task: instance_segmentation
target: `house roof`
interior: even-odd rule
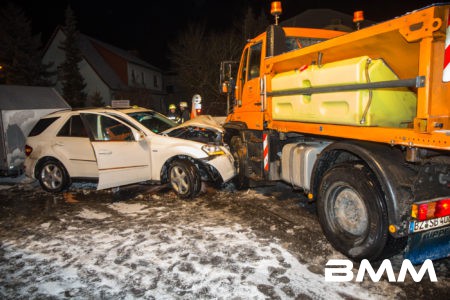
[[[86,35],[79,33],[78,45],[83,56],[89,64],[104,82],[112,89],[119,90],[127,88],[127,86],[109,64],[102,56],[95,47],[94,43],[104,48],[125,60],[125,61],[139,65],[157,71],[162,72],[160,69],[146,62],[127,51],[111,45]],[[47,49],[55,37],[57,32],[60,31],[64,34],[62,26],[58,26],[45,48]]]
[[[13,85],[0,85],[0,110],[11,110],[36,109],[71,108],[69,104],[65,101],[55,89],[50,87],[23,86]]]
[[[309,9],[289,19],[280,22],[280,25],[284,27],[303,27],[325,29],[323,28],[335,30],[350,31],[355,30],[355,26],[353,22],[353,16],[335,10],[329,9]],[[361,27],[366,27],[374,24],[374,22],[369,20],[365,20],[361,22]]]
[[[92,43],[91,38],[83,34],[79,35],[78,43],[81,53],[82,51],[83,56],[99,76],[110,88],[115,89],[121,89],[126,88],[126,84],[121,80],[117,74],[99,53],[95,48]]]
[[[150,64],[134,55],[128,51],[119,48],[88,36],[84,35],[86,37],[90,40],[98,44],[104,48],[130,62],[161,72],[162,71],[158,68]]]
[[[154,66],[133,55],[129,52],[98,40],[81,33],[79,36],[79,47],[84,57],[102,79],[110,88],[118,90],[127,88],[127,86],[97,50],[93,43],[98,45],[113,53],[128,62],[140,65],[147,68],[159,71],[161,72],[161,70]]]

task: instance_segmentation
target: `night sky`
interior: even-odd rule
[[[249,6],[256,12],[265,11],[272,21],[270,14],[270,0],[183,0],[179,1],[161,0],[133,0],[111,1],[62,0],[54,1],[38,0],[32,1],[14,0],[13,3],[22,8],[27,16],[31,20],[34,33],[42,33],[43,45],[47,42],[57,25],[64,23],[64,12],[69,3],[74,11],[80,32],[123,49],[130,50],[138,50],[142,57],[151,64],[163,68],[168,68],[167,51],[167,43],[174,39],[191,22],[205,22],[207,26],[216,30],[223,30],[230,26],[235,18],[242,18]],[[356,10],[364,10],[365,18],[377,22],[386,20],[429,5],[437,1],[427,0],[381,0],[377,1],[361,0],[282,0],[283,12],[280,21],[290,18],[308,9],[317,8],[328,8],[351,14]],[[2,0],[0,4],[8,1]]]

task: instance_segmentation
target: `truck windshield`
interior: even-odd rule
[[[323,41],[327,39],[314,38],[304,37],[297,37],[289,36],[287,37],[286,38],[286,51],[291,51],[312,45]]]

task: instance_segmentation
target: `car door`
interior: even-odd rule
[[[80,115],[71,115],[58,132],[55,137],[52,144],[53,151],[57,154],[58,159],[63,162],[71,177],[92,178],[98,177],[98,172],[96,159],[89,137],[88,131],[85,127],[81,119]]]
[[[140,137],[141,133],[115,118],[101,113],[92,113],[90,112],[81,114],[83,120],[90,130],[91,142],[93,148],[96,156],[99,173],[99,180],[97,189],[102,189],[150,180],[151,176],[150,153],[148,144],[145,138]]]

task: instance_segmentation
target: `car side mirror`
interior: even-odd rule
[[[136,141],[140,141],[144,139],[145,137],[145,135],[143,131],[133,131],[134,137],[134,138]]]

